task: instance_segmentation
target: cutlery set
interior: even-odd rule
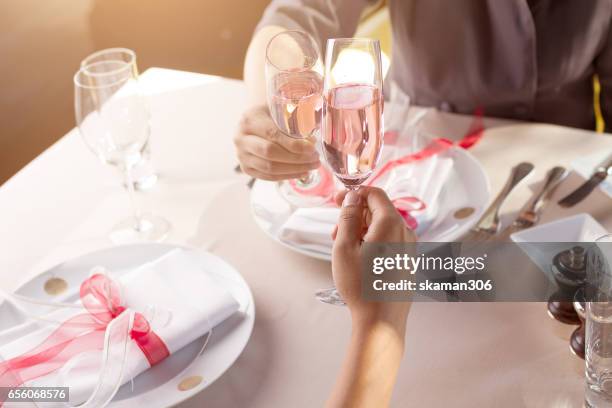
[[[558,166],[549,170],[541,185],[534,192],[532,196],[519,212],[514,222],[500,232],[499,210],[515,187],[531,173],[534,167],[531,163],[523,162],[513,168],[505,185],[477,223],[470,231],[459,240],[463,242],[479,242],[491,240],[506,240],[512,234],[518,231],[532,227],[538,222],[540,214],[549,201],[553,193],[569,173],[565,168]],[[573,206],[584,200],[596,187],[612,174],[612,153],[597,166],[592,176],[583,184],[558,202],[561,207],[568,208]]]
[[[534,167],[532,163],[523,162],[512,168],[510,175],[505,185],[474,227],[460,240],[463,241],[485,241],[495,236],[499,232],[500,226],[499,211],[507,198],[516,186],[532,172]]]
[[[530,199],[520,211],[517,217],[512,224],[505,228],[500,234],[501,237],[508,237],[515,232],[524,229],[532,227],[538,222],[540,213],[548,202],[553,192],[568,174],[565,168],[558,166],[549,170],[541,186],[535,191]]]
[[[554,167],[548,171],[541,185],[536,189],[531,197],[521,209],[512,224],[501,230],[499,215],[500,209],[514,188],[529,176],[535,167],[532,163],[522,162],[513,168],[506,183],[498,195],[474,227],[459,241],[466,242],[479,242],[493,240],[505,240],[513,233],[533,226],[538,222],[540,214],[550,199],[555,190],[565,178],[568,173],[566,169],[560,166]]]

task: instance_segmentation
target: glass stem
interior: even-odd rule
[[[135,222],[134,229],[139,232],[141,228],[141,212],[136,200],[134,184],[132,178],[132,174],[133,164],[125,164],[125,180],[126,186],[129,196],[130,202],[136,223]]]
[[[317,184],[319,180],[319,175],[318,170],[312,170],[307,173],[307,175],[297,180],[298,185],[302,188],[310,188]]]
[[[310,170],[306,176],[300,178],[299,181],[302,185],[309,185],[315,178],[315,170]]]

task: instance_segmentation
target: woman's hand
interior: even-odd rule
[[[411,243],[416,241],[414,233],[406,228],[403,220],[385,193],[381,189],[365,187],[356,192],[343,193],[336,197],[337,203],[342,205],[341,214],[335,235],[335,242],[333,250],[332,269],[336,286],[351,312],[353,326],[351,337],[343,364],[326,406],[331,408],[350,407],[388,407],[403,355],[407,316],[411,302],[366,302],[361,297],[361,255],[363,242]]]
[[[315,146],[315,138],[301,139],[292,138],[280,132],[273,121],[266,106],[258,106],[248,110],[243,114],[237,135],[233,138],[242,171],[253,177],[266,180],[281,180],[299,178],[306,176],[310,170],[317,169],[320,164],[318,155]]]
[[[332,266],[334,281],[337,288],[350,309],[353,320],[354,326],[368,325],[381,321],[389,323],[401,333],[402,339],[409,306],[409,302],[366,302],[361,297],[361,256],[363,242],[398,243],[409,243],[417,241],[414,233],[406,227],[403,220],[383,190],[370,187],[363,187],[357,192],[343,192],[336,197],[336,202],[342,206],[337,228],[334,234],[335,240],[332,257]]]

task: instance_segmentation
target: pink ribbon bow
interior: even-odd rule
[[[23,354],[0,363],[0,387],[17,387],[26,382],[46,375],[59,369],[72,358],[83,352],[103,350],[104,344],[105,332],[110,323],[124,312],[126,308],[121,297],[118,284],[106,275],[100,274],[94,274],[82,283],[80,289],[80,296],[81,302],[87,312],[76,315],[65,321],[37,346]],[[166,345],[160,337],[152,331],[149,322],[141,313],[135,313],[132,326],[129,333],[131,338],[138,346],[152,366],[162,361],[170,354]]]

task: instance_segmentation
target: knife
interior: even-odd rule
[[[513,223],[500,233],[500,236],[507,237],[519,230],[531,227],[537,223],[541,210],[548,201],[556,188],[564,179],[568,173],[564,167],[557,166],[551,169],[547,172],[546,177],[541,187],[533,195],[520,211],[519,214]]]
[[[612,153],[601,163],[597,166],[595,171],[591,177],[584,183],[574,191],[559,201],[558,204],[563,207],[571,207],[577,204],[583,200],[602,182],[610,175],[612,174]]]
[[[499,210],[512,190],[527,176],[532,172],[534,165],[527,162],[522,162],[514,167],[511,172],[510,176],[505,185],[498,195],[480,219],[474,228],[463,237],[460,241],[478,241],[485,240],[495,235],[499,230]]]

